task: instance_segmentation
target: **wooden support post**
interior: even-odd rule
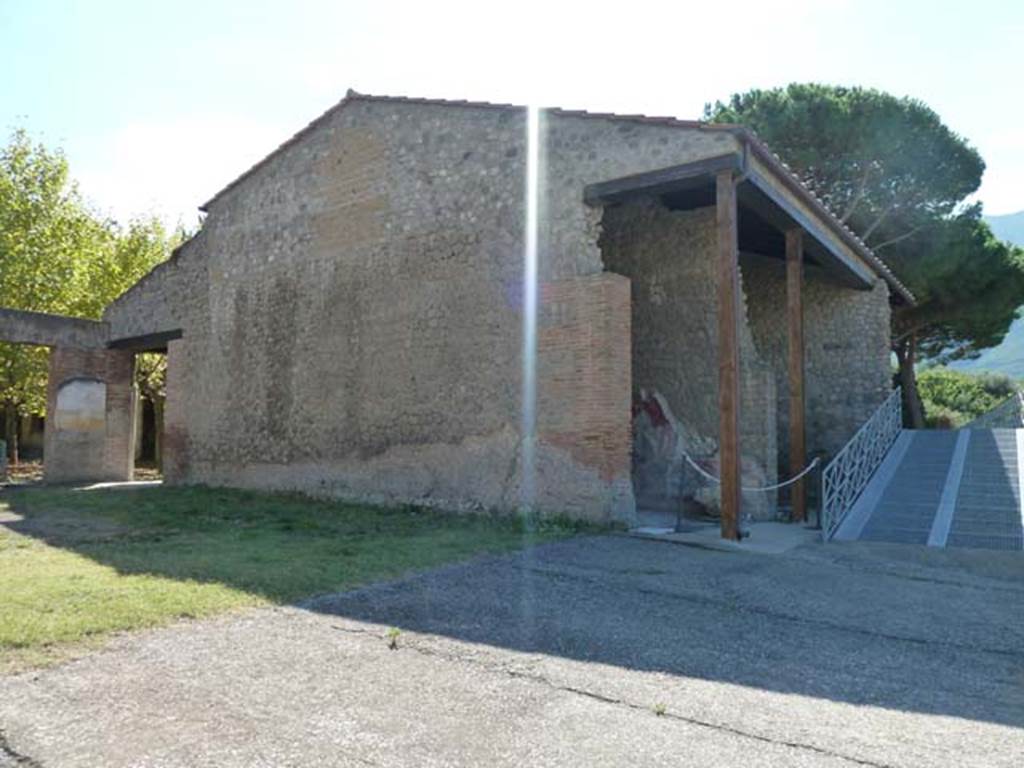
[[[739,519],[741,499],[741,458],[739,439],[739,346],[738,342],[739,292],[736,184],[733,173],[730,169],[716,174],[717,242],[717,261],[718,283],[717,309],[719,376],[719,444],[721,490],[721,537],[736,540],[740,538]]]
[[[789,456],[790,474],[794,475],[802,471],[806,463],[804,373],[803,311],[802,296],[803,270],[803,232],[799,229],[790,229],[785,232],[786,250],[787,320],[788,332],[789,443]],[[795,482],[790,488],[790,494],[793,520],[799,522],[806,520],[806,486],[802,479]]]

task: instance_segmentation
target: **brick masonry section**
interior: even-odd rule
[[[45,434],[44,456],[45,478],[49,482],[94,481],[122,481],[131,479],[133,466],[134,406],[135,393],[133,384],[134,356],[130,351],[56,347],[51,350],[47,399],[48,422]],[[81,412],[58,407],[62,391],[69,393],[77,390],[101,392],[103,397],[99,420],[81,417]]]
[[[607,273],[590,277],[547,283],[542,288],[538,324],[538,437],[542,443],[565,450],[579,465],[595,471],[612,492],[606,499],[591,499],[618,520],[632,517],[633,506],[630,482],[630,406],[631,380],[630,287],[628,278]],[[562,495],[568,477],[550,476],[541,491],[554,498]]]

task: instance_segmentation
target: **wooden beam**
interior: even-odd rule
[[[116,338],[108,343],[108,347],[112,349],[128,349],[136,352],[157,351],[166,351],[168,342],[182,338],[183,334],[181,329],[159,332],[131,337]]]
[[[640,195],[646,196],[667,193],[704,186],[709,187],[713,184],[712,177],[721,171],[741,169],[742,157],[739,153],[734,152],[692,162],[587,185],[584,189],[584,202],[589,205],[599,205],[623,200]]]
[[[803,470],[806,462],[804,372],[803,312],[802,295],[803,271],[803,230],[796,228],[786,230],[786,266],[788,350],[789,428],[789,456],[790,474],[794,475]],[[798,480],[790,488],[793,521],[801,522],[806,519],[806,488],[803,480]]]
[[[716,174],[717,262],[717,306],[719,381],[719,446],[721,490],[721,537],[736,540],[740,538],[739,521],[741,498],[741,466],[739,436],[739,351],[738,336],[739,314],[739,281],[736,183],[732,170],[724,170]]]
[[[864,263],[843,238],[833,233],[827,224],[815,220],[759,173],[755,167],[747,168],[744,195],[744,204],[759,208],[758,213],[765,217],[772,216],[769,221],[780,228],[801,227],[820,248],[819,258],[832,262],[838,271],[846,273],[845,278],[862,289],[869,290],[874,286],[875,273],[870,265]],[[758,206],[757,197],[746,190],[747,185],[755,189],[771,202],[770,206]],[[771,213],[772,207],[778,209],[773,217]]]

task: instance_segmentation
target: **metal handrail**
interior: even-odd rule
[[[826,541],[831,538],[884,459],[902,429],[902,406],[901,389],[897,387],[829,463],[822,472],[821,523],[823,537]]]
[[[988,411],[977,417],[962,427],[966,429],[979,428],[1019,428],[1024,427],[1024,393],[1016,391]]]

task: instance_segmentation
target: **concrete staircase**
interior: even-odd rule
[[[1006,429],[965,429],[955,431],[903,430],[882,464],[836,532],[835,540],[865,540],[947,547],[1024,550],[1024,514],[1021,501],[1021,476],[1024,471],[1024,430]]]

